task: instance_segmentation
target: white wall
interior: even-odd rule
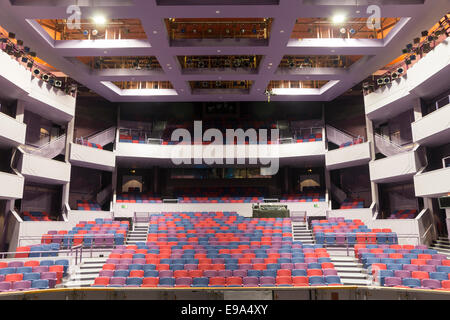
[[[450,167],[423,173],[414,176],[414,183],[415,193],[416,197],[430,197],[435,198],[447,195],[450,191]]]
[[[0,199],[21,199],[23,194],[24,184],[24,178],[14,174],[5,173],[0,171]]]
[[[19,171],[26,177],[24,178],[31,177],[35,180],[39,180],[45,183],[51,183],[62,184],[68,182],[70,182],[71,168],[70,164],[46,158],[25,153],[23,153],[23,157],[21,163]]]
[[[432,141],[434,136],[439,134],[444,141],[450,141],[450,104],[447,105],[429,114],[417,121],[411,124],[412,127],[413,141],[422,144],[426,145],[428,141]]]
[[[1,112],[0,113],[0,143],[4,142],[5,143],[13,145],[25,144],[26,125],[7,115]]]
[[[371,158],[370,151],[370,141],[365,143],[359,144],[333,150],[326,153],[325,157],[326,163],[326,167],[330,170],[362,165],[363,164],[368,163]]]
[[[74,165],[95,169],[107,171],[113,171],[115,167],[115,156],[113,152],[81,145],[73,143],[70,143],[70,162]]]
[[[396,178],[406,178],[416,173],[419,169],[420,164],[418,162],[416,158],[416,152],[410,151],[411,152],[406,152],[385,158],[369,162],[370,180],[378,183],[385,182],[396,181],[395,177]]]

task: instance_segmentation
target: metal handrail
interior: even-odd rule
[[[0,252],[0,259],[22,259],[26,257],[15,257],[16,254],[27,254],[32,253],[37,254],[48,254],[50,253],[57,254],[56,258],[57,257],[61,258],[62,257],[73,257],[73,253],[75,253],[75,265],[79,264],[78,263],[78,255],[79,257],[79,263],[83,262],[82,261],[82,249],[83,249],[81,245],[77,245],[70,248],[69,249],[61,250],[55,251],[57,250],[37,251],[16,251]],[[6,257],[9,255],[14,255],[14,257],[10,258]],[[44,258],[52,257],[56,257],[50,255]],[[62,254],[67,253],[67,255],[61,255],[62,252]],[[39,256],[41,257],[37,257],[35,258],[40,258],[44,256]],[[80,251],[80,254],[78,254],[78,251]]]

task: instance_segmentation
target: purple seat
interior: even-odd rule
[[[110,278],[109,286],[110,285],[117,285],[124,286],[126,282],[126,278],[124,277],[114,277]]]
[[[389,258],[389,254],[385,253],[377,253],[376,255],[375,253],[375,258],[383,259],[388,258]]]
[[[39,273],[48,272],[49,268],[49,266],[33,266],[32,268],[32,272],[35,273]]]
[[[225,259],[223,258],[215,258],[211,259],[212,262],[210,263],[215,264],[224,264],[225,262],[224,263]]]
[[[259,281],[258,277],[243,277],[243,286],[246,287],[258,287],[259,285]]]
[[[96,235],[94,237],[94,245],[97,246],[102,246],[104,244],[105,238],[104,236]]]
[[[8,263],[8,267],[12,267],[16,268],[19,267],[23,267],[24,263],[23,261],[12,261]]]
[[[171,270],[160,270],[159,273],[159,277],[162,278],[172,278],[173,276],[173,271]]]
[[[135,252],[135,250],[131,249],[125,249],[124,252],[126,254],[134,254]]]
[[[336,242],[336,243],[342,245],[346,243],[346,236],[342,235],[337,235],[335,236]],[[343,230],[342,232],[347,232]]]
[[[128,270],[129,267],[128,266],[130,265],[126,264],[118,264],[115,266],[115,270]]]
[[[432,259],[439,260],[443,260],[447,259],[446,255],[442,254],[433,254],[432,257]]]
[[[120,263],[120,259],[116,258],[108,258],[105,263],[108,264],[114,264],[116,265]]]
[[[125,250],[121,249],[115,248],[117,249],[113,249],[111,252],[111,253],[116,254],[122,254],[125,252],[123,251]]]
[[[218,272],[217,270],[204,270],[203,275],[205,277],[216,277]]]
[[[175,279],[175,286],[190,287],[192,283],[192,278],[188,277],[180,277]]]
[[[217,272],[217,276],[220,277],[231,277],[233,275],[233,271],[231,270],[220,270]],[[243,271],[245,270],[240,270]]]
[[[334,269],[325,269],[321,270],[323,271],[323,276],[337,275],[337,271]]]
[[[434,259],[431,259],[427,260],[427,265],[436,266],[440,265],[442,264],[442,260]]]
[[[403,266],[403,270],[414,271],[418,271],[419,269],[418,265],[406,264],[404,265]]]
[[[241,277],[243,278],[247,276],[247,271],[245,270],[233,270],[232,275],[232,276]]]
[[[262,276],[264,277],[260,277],[260,283],[259,281],[260,286],[275,286],[275,279],[274,277],[270,277]]]
[[[185,270],[197,270],[197,266],[198,268],[197,264],[185,264],[184,267]]]
[[[386,277],[384,280],[384,286],[391,287],[395,286],[402,285],[402,279],[398,277]]]
[[[253,264],[258,263],[264,263],[264,258],[253,258],[252,261]]]
[[[439,280],[433,279],[423,279],[422,282],[422,287],[429,289],[436,289],[441,288],[441,282]]]
[[[41,279],[44,280],[48,280],[49,282],[49,288],[54,288],[56,284],[57,279],[56,272],[42,272],[41,275]]]
[[[26,280],[24,281],[17,281],[12,284],[12,290],[16,290],[20,291],[25,290],[29,290],[31,287],[31,281]]]
[[[424,249],[422,250],[427,249],[429,248],[425,245],[416,245],[415,249]]]
[[[394,273],[395,277],[402,278],[410,278],[411,276],[411,271],[409,270],[394,270]]]
[[[419,271],[431,272],[435,272],[436,270],[436,266],[434,265],[419,265]]]
[[[3,282],[5,278],[5,275],[0,275],[0,282]]]
[[[281,269],[287,269],[291,270],[294,269],[294,264],[290,263],[281,263],[280,265]]]
[[[56,243],[60,244],[62,242],[63,238],[63,236],[61,235],[54,235],[52,238],[52,243]]]
[[[302,269],[306,270],[307,268],[307,263],[294,263],[294,269]]]
[[[287,258],[292,259],[292,254],[290,253],[280,253],[280,258]]]
[[[53,230],[51,230],[47,232],[47,234],[51,234],[52,235],[57,234],[57,231]]]
[[[243,263],[245,264],[241,264],[238,266],[240,270],[249,270],[253,268],[253,265],[251,264],[247,264]]]
[[[123,258],[121,259],[120,260],[120,264],[123,264],[128,265],[132,263],[132,258]]]
[[[113,277],[114,273],[114,270],[100,270],[99,275],[99,277],[111,277],[109,278]]]
[[[0,282],[0,292],[6,292],[10,290],[11,288],[12,283],[10,282]]]
[[[406,254],[410,252],[410,250],[408,249],[398,249],[397,248],[396,253]]]
[[[144,258],[136,258],[132,260],[132,264],[146,264],[146,259]]]
[[[318,262],[318,258],[312,257],[305,257],[305,263],[316,263]]]

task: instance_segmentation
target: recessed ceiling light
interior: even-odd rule
[[[356,13],[358,14],[362,11],[359,10],[357,10]]]
[[[219,49],[216,51],[219,53],[222,51]]]
[[[220,14],[220,11],[218,10],[217,9],[216,14]]]
[[[339,24],[345,22],[346,18],[347,17],[343,14],[335,14],[332,18],[332,22],[335,24]]]
[[[106,50],[105,49],[104,54],[107,54],[109,52]]]
[[[98,15],[93,17],[94,23],[97,25],[102,25],[106,24],[106,17],[102,15]]]
[[[170,64],[167,64],[167,66],[170,66]]]
[[[153,34],[157,34],[157,31],[155,30],[154,29]]]
[[[170,69],[172,69],[172,67],[167,68]]]
[[[271,62],[268,64],[271,66],[274,64]]]
[[[284,33],[284,30],[280,30],[280,33]]]
[[[333,53],[336,51],[333,49],[330,51]]]

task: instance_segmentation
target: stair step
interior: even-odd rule
[[[330,255],[330,258],[333,263],[338,262],[350,262],[359,263],[357,259],[355,257],[351,256],[340,256]]]
[[[338,276],[342,279],[360,279],[367,280],[367,274],[354,272],[352,273],[346,273],[338,272]]]
[[[347,266],[336,266],[335,264],[335,270],[339,273],[365,273],[366,271],[364,268],[356,266],[351,266],[353,267]]]
[[[85,287],[90,287],[93,282],[92,280],[83,280],[79,281],[74,281],[66,282],[64,285],[64,287],[68,288]]]
[[[371,281],[366,279],[367,280],[361,279],[355,279],[341,278],[341,280],[342,284],[347,285],[359,285],[368,286],[372,284],[372,282]]]

